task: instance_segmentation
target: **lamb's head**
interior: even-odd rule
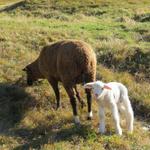
[[[104,89],[110,89],[108,90],[112,89],[104,83],[100,81],[96,81],[94,82],[86,83],[84,86],[85,89],[91,89],[92,90],[94,95],[96,99],[99,99]]]
[[[33,85],[33,82],[37,81],[38,78],[36,76],[34,71],[30,65],[27,66],[22,70],[26,72],[27,76],[27,83],[29,86]]]

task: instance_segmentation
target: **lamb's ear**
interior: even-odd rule
[[[105,89],[112,90],[112,88],[105,84],[103,88]]]
[[[93,87],[93,83],[91,82],[89,83],[84,84],[84,88],[87,89],[92,89]]]

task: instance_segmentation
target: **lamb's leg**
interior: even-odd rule
[[[124,103],[119,103],[118,106],[119,111],[121,114],[121,115],[125,116],[126,114],[126,110],[123,104]]]
[[[60,95],[58,85],[58,81],[53,78],[52,78],[48,79],[48,80],[52,87],[54,91],[56,97],[57,103],[57,110],[60,106]]]
[[[74,118],[76,124],[80,124],[80,121],[77,113],[77,109],[76,102],[75,93],[73,89],[73,87],[64,86],[68,95],[70,99],[70,102],[72,106]]]
[[[85,104],[81,98],[79,92],[77,90],[77,86],[75,84],[74,90],[75,88],[76,96],[81,105],[81,109],[82,108],[86,105]]]
[[[99,111],[99,132],[101,133],[105,133],[105,129],[106,131],[105,126],[105,118],[104,107],[100,106]]]
[[[91,108],[92,101],[91,90],[89,89],[85,89],[85,90],[87,97],[88,111],[88,118],[86,119],[90,120],[91,120],[91,119],[93,116]]]
[[[120,126],[120,121],[119,114],[117,106],[117,104],[113,102],[111,102],[111,106],[110,104],[111,108],[113,117],[115,124],[116,132],[118,135],[122,135],[122,130]]]
[[[129,99],[128,96],[124,96],[126,97],[123,97],[123,103],[126,110],[125,112],[126,114],[126,120],[128,131],[132,133],[133,132],[133,128],[134,116],[133,110]]]

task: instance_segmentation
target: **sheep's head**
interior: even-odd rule
[[[96,81],[94,82],[86,83],[84,86],[85,89],[91,89],[92,90],[94,95],[96,99],[99,99],[101,94],[102,93],[104,89],[108,89],[111,90],[111,88],[104,83],[100,81]]]
[[[24,71],[27,73],[27,83],[29,86],[33,85],[33,81],[34,83],[37,79],[35,75],[34,76],[34,71],[32,70],[30,66],[26,66],[23,70]]]

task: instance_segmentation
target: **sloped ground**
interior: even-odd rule
[[[150,86],[149,81],[150,65],[149,40],[150,26],[148,18],[143,21],[143,17],[150,13],[148,7],[150,4],[149,0],[135,1],[110,1],[95,0],[97,1],[87,0],[82,2],[77,0],[72,2],[65,0],[60,1],[34,0],[29,0],[21,6],[8,12],[6,11],[0,14],[0,92],[0,149],[43,149],[88,149],[127,150],[134,149],[140,150],[143,149],[147,150],[150,149],[150,135],[149,131],[142,130],[144,126],[148,126],[150,122]],[[124,135],[121,137],[114,135],[114,126],[109,112],[107,115],[107,131],[106,135],[99,135],[97,131],[98,125],[98,120],[97,113],[98,109],[94,100],[93,103],[94,119],[90,122],[86,120],[86,106],[83,110],[79,109],[82,125],[80,128],[74,126],[72,119],[72,112],[69,100],[62,86],[60,86],[61,94],[62,108],[56,112],[55,107],[55,102],[54,93],[46,81],[38,82],[32,87],[26,87],[25,82],[25,75],[22,71],[22,68],[32,61],[38,56],[39,52],[44,45],[50,43],[60,40],[72,38],[80,39],[90,43],[96,52],[98,61],[97,74],[97,78],[106,81],[118,81],[122,82],[128,87],[131,101],[136,115],[135,130],[132,135],[128,134],[124,131]],[[80,86],[81,95],[85,99],[83,88]],[[124,122],[122,122],[124,128]]]
[[[12,5],[21,1],[22,0],[7,0],[3,1],[5,0],[0,0],[0,8],[1,8]]]

